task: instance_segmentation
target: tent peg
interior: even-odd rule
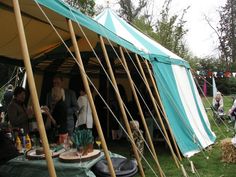
[[[184,177],[188,177],[187,173],[183,165],[184,164],[179,165],[181,166],[181,169]]]
[[[190,164],[192,173],[195,173],[195,168],[193,162],[194,161],[190,161]]]

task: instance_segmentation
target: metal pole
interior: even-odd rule
[[[134,153],[136,159],[138,164],[139,170],[140,173],[142,177],[146,176],[145,175],[142,166],[140,158],[137,150],[134,141],[130,126],[128,120],[123,104],[118,88],[116,80],[111,66],[110,62],[105,46],[102,36],[100,36],[100,41],[104,55],[107,65],[108,71],[110,75],[112,82],[115,88],[114,87],[116,95],[119,105],[122,115],[124,121],[128,134],[129,135],[131,139],[131,143]]]
[[[172,156],[175,162],[177,167],[179,168],[179,164],[176,158],[176,156],[173,149],[168,135],[164,125],[159,111],[157,107],[156,102],[152,93],[148,82],[145,74],[142,67],[137,54],[136,53],[135,57],[138,64],[140,70],[144,79],[146,84],[145,84],[149,93],[151,99],[159,120],[163,131],[166,139],[166,141],[169,147],[172,154]]]
[[[38,96],[36,90],[35,82],[34,79],[31,65],[30,60],[28,48],[25,35],[23,24],[21,16],[20,8],[18,0],[13,0],[13,4],[18,30],[20,41],[23,58],[24,63],[26,70],[28,80],[29,88],[31,96],[37,122],[39,131],[43,146],[47,163],[49,174],[52,177],[56,177],[56,174],[50,151],[46,133],[42,116],[39,103],[38,100]]]
[[[158,102],[159,101],[161,109],[162,109],[164,116],[165,119],[167,124],[170,131],[171,136],[174,143],[175,149],[177,153],[179,160],[182,160],[182,158],[180,154],[179,149],[178,147],[175,139],[171,128],[169,122],[167,118],[166,111],[165,113],[164,107],[160,98],[160,97],[157,87],[156,83],[153,77],[155,77],[152,74],[150,67],[147,61],[145,61],[145,63],[148,69],[149,73],[149,77],[150,77],[155,90],[155,93],[157,97]]]
[[[121,47],[119,47],[122,61],[123,63],[128,76],[128,78],[131,88],[132,92],[134,96],[135,101],[139,111],[145,131],[147,134],[147,136],[148,142],[151,148],[152,152],[154,156],[154,159],[158,168],[159,172],[161,177],[163,177],[163,175],[161,167],[159,163],[155,149],[150,134],[148,127],[146,123],[142,109],[138,98],[137,93],[134,87],[132,78],[126,61],[124,55],[123,51]]]
[[[93,99],[89,86],[89,84],[86,76],[82,59],[80,53],[79,49],[75,35],[74,29],[72,24],[71,20],[68,20],[68,24],[71,37],[75,52],[76,58],[79,63],[80,67],[80,72],[85,89],[87,95],[89,100],[89,104],[90,104],[93,116],[93,119],[95,123],[97,131],[102,143],[101,144],[105,154],[108,164],[109,170],[111,174],[112,177],[116,177],[116,176],[109,153],[105,140],[102,130],[97,113]]]

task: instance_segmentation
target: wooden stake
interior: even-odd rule
[[[195,173],[195,168],[193,162],[194,161],[190,161],[191,169],[192,173]]]
[[[128,134],[129,135],[131,139],[131,143],[134,153],[136,159],[138,164],[139,170],[140,173],[142,177],[146,176],[145,175],[142,166],[140,158],[137,150],[134,141],[131,130],[126,113],[124,108],[122,99],[121,98],[115,78],[110,62],[105,46],[102,36],[100,36],[100,41],[104,55],[107,65],[109,74],[111,78],[113,84],[115,88],[114,87],[116,95],[119,105],[122,115],[124,121]]]
[[[40,107],[38,100],[38,96],[36,90],[35,82],[34,79],[31,65],[30,60],[28,48],[25,35],[23,24],[21,16],[20,8],[18,0],[13,0],[13,4],[18,30],[20,41],[23,58],[24,63],[26,70],[30,93],[32,100],[34,110],[37,122],[40,135],[42,142],[46,160],[49,172],[50,177],[56,177],[56,174],[50,151],[46,133]]]
[[[181,169],[184,177],[188,177],[187,173],[182,163],[181,165]]]
[[[153,86],[155,90],[155,93],[157,97],[157,100],[159,100],[160,106],[163,112],[164,117],[170,131],[171,136],[174,143],[175,149],[177,153],[179,161],[180,160],[182,160],[182,158],[180,154],[179,149],[176,142],[175,138],[173,134],[173,132],[170,126],[165,110],[161,100],[160,97],[157,87],[156,83],[154,79],[149,65],[147,61],[145,61],[145,63],[148,69],[149,75],[149,76],[151,79]]]
[[[145,74],[142,67],[137,54],[135,54],[135,57],[138,64],[140,70],[142,74],[143,78],[145,82],[145,84],[149,93],[153,105],[157,114],[157,116],[161,125],[161,127],[165,136],[166,140],[167,143],[169,147],[172,154],[172,156],[175,162],[177,167],[179,168],[179,164],[176,158],[176,156],[174,152],[168,135],[162,120],[162,118],[156,104],[156,100],[155,100],[151,90]]]
[[[150,134],[148,127],[146,123],[142,109],[138,98],[137,93],[133,84],[133,82],[128,66],[126,61],[124,55],[123,51],[121,47],[119,47],[122,61],[124,65],[124,69],[126,70],[128,78],[134,98],[140,114],[142,122],[144,126],[145,131],[147,134],[147,136],[148,142],[151,148],[152,152],[154,156],[154,159],[158,168],[159,172],[161,177],[163,176],[163,173],[157,157],[157,156]]]
[[[95,123],[97,131],[102,143],[101,144],[105,154],[107,160],[110,173],[112,177],[114,177],[116,176],[109,153],[104,136],[102,130],[100,123],[95,106],[92,95],[90,90],[89,85],[84,68],[83,62],[81,57],[79,48],[77,43],[73,26],[71,20],[68,20],[68,24],[71,37],[75,52],[76,58],[80,66],[80,73],[82,77],[83,84],[85,88],[85,90],[89,100],[89,104],[90,104],[93,116],[93,119]]]

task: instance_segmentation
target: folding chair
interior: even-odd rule
[[[212,105],[211,108],[211,109],[213,113],[213,117],[216,121],[218,124],[222,123],[223,120],[224,122],[225,117],[225,113],[223,112],[216,111]]]

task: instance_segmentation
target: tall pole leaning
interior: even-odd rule
[[[149,74],[150,79],[151,77],[152,84],[154,88],[155,92],[156,95],[158,100],[159,100],[160,106],[161,110],[162,108],[163,114],[164,116],[168,127],[170,131],[171,136],[174,143],[175,149],[177,153],[179,160],[182,160],[182,158],[180,154],[179,149],[177,145],[176,140],[173,134],[173,132],[170,126],[169,122],[167,118],[166,111],[165,113],[164,107],[161,101],[160,96],[158,91],[157,86],[154,79],[149,65],[147,61],[145,61],[145,63],[147,67]]]
[[[109,74],[111,78],[112,82],[114,86],[115,91],[118,102],[122,115],[126,128],[126,129],[131,140],[132,149],[133,149],[135,157],[137,161],[139,169],[139,171],[142,177],[145,177],[144,170],[143,170],[140,158],[135,144],[134,141],[131,130],[128,120],[123,104],[123,102],[120,95],[117,84],[112,68],[110,62],[105,46],[102,36],[99,36],[100,40],[100,41],[104,55],[106,61]]]
[[[73,26],[71,20],[68,20],[68,25],[72,41],[75,52],[76,58],[80,66],[80,72],[85,89],[87,95],[89,100],[89,104],[90,104],[93,116],[93,119],[95,123],[97,131],[102,143],[101,144],[103,149],[108,163],[108,167],[111,175],[112,177],[116,177],[116,176],[112,163],[107,146],[105,140],[102,130],[97,113],[93,99],[89,86],[89,84],[87,78],[85,74],[85,71],[79,48],[77,43]]]
[[[56,177],[56,174],[50,151],[46,133],[42,116],[39,103],[38,100],[38,96],[36,90],[36,88],[34,79],[31,65],[30,60],[28,48],[25,35],[19,4],[18,0],[13,0],[13,4],[16,20],[19,35],[23,59],[26,70],[30,93],[32,99],[33,107],[35,114],[37,122],[38,128],[42,142],[43,147],[50,177]]]
[[[133,82],[128,66],[126,61],[124,55],[123,51],[121,47],[119,47],[120,52],[122,61],[124,65],[128,78],[132,92],[134,96],[135,101],[139,111],[140,117],[141,115],[142,122],[144,126],[145,131],[147,134],[147,136],[148,142],[151,148],[154,158],[155,161],[159,171],[160,176],[163,177],[163,172],[159,163],[155,149],[153,143],[152,138],[151,138],[149,130],[145,120],[143,112],[138,98],[137,93],[133,84]]]
[[[173,149],[168,135],[163,122],[159,111],[157,107],[156,102],[152,93],[148,82],[145,74],[142,67],[137,54],[135,54],[135,57],[137,62],[142,75],[145,82],[145,84],[149,93],[150,97],[152,101],[152,103],[155,109],[155,111],[157,114],[157,116],[161,125],[161,127],[165,136],[166,140],[167,143],[169,147],[173,158],[175,162],[177,167],[179,168],[179,162],[177,160],[175,153]]]

